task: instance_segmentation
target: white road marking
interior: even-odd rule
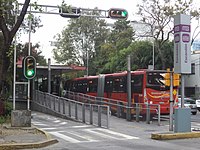
[[[75,139],[60,133],[56,132],[48,132],[51,134],[63,139],[69,142],[74,143],[78,143],[82,141],[80,141]]]
[[[137,137],[131,136],[124,134],[116,132],[106,129],[99,128],[94,130],[99,130],[104,132],[109,133],[113,135],[115,135],[123,137],[127,139],[140,139]]]
[[[52,122],[57,123],[62,122],[59,120],[56,120]]]
[[[54,130],[58,128],[41,128],[39,129],[46,130]]]
[[[81,126],[73,126],[70,128],[82,128],[89,127],[93,127],[89,125],[83,125]]]
[[[120,140],[125,139],[123,140],[128,139],[140,139],[138,137],[130,136],[125,134],[119,133],[112,131],[103,129],[84,129],[86,131],[91,133],[96,134],[102,137],[106,138],[110,138],[118,140]],[[105,134],[107,133],[120,136],[124,138],[116,137],[111,135]],[[102,133],[98,132],[98,131],[99,130],[103,131],[104,132],[106,133]],[[96,132],[95,130],[96,130],[97,130]]]
[[[84,135],[84,136],[78,134],[74,132],[66,132],[68,133],[76,136],[87,140],[89,142],[97,142],[99,140],[94,140],[92,137]]]
[[[68,123],[66,122],[63,122],[59,124],[64,125]]]
[[[36,126],[47,126],[47,124],[37,123],[31,123],[34,124]]]

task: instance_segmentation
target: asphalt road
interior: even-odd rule
[[[32,123],[36,126],[45,131],[49,133],[55,138],[59,140],[59,143],[40,149],[41,150],[103,150],[152,150],[156,149],[165,150],[175,150],[179,149],[184,150],[196,150],[200,148],[199,138],[193,139],[186,139],[159,141],[151,139],[151,133],[165,132],[169,131],[169,121],[162,121],[160,126],[158,126],[156,121],[154,121],[150,124],[140,121],[141,122],[134,122],[136,121],[129,122],[124,119],[117,118],[112,116],[110,123],[110,129],[99,128],[91,125],[88,125],[59,118],[41,113],[37,112],[32,112]],[[197,115],[191,117],[192,123],[192,128],[200,129],[200,114],[199,111]]]

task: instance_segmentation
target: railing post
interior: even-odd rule
[[[101,127],[101,107],[102,106],[98,105],[98,126]]]
[[[55,112],[56,108],[55,106],[56,102],[56,97],[54,97],[54,100],[53,104],[54,106],[53,107]]]
[[[139,122],[139,118],[140,112],[139,104],[137,102],[136,105],[136,122]]]
[[[62,108],[60,106],[61,102],[60,101],[60,97],[56,98],[58,99],[58,112],[60,113],[61,112],[60,108]]]
[[[75,101],[75,119],[78,120],[78,112],[77,103]]]
[[[47,103],[46,92],[44,95],[44,99],[45,105],[44,103],[45,107],[47,107]]]
[[[158,103],[158,124],[160,127],[160,105]]]
[[[90,103],[90,124],[93,124],[93,107]]]
[[[146,105],[146,123],[149,124],[150,124],[150,108],[148,102]]]
[[[110,110],[108,105],[107,107],[107,126],[108,130],[110,126]]]
[[[68,112],[69,110],[68,114],[69,112],[69,117],[71,117],[71,101],[68,101]]]
[[[122,106],[121,106],[119,102],[117,100],[117,116],[119,119],[120,115],[121,114],[123,113],[120,111]]]
[[[49,103],[49,107],[51,110],[52,106],[51,104],[52,102],[52,96],[51,98],[48,94]]]
[[[85,105],[86,104],[82,103],[82,122],[85,123]]]
[[[65,98],[61,98],[63,99],[63,114],[65,114]]]

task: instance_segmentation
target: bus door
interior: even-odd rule
[[[143,81],[144,75],[142,74],[138,75],[132,75],[131,78],[131,83],[132,99],[132,104],[137,103],[143,103],[143,97],[144,99],[143,92],[143,86],[144,88],[143,83]]]
[[[127,87],[127,80],[126,76],[117,76],[113,77],[113,87],[112,98],[115,99],[122,101],[127,102],[127,89],[126,91]]]
[[[112,76],[107,76],[105,79],[105,92],[104,97],[111,98],[112,98],[113,86],[113,80]]]

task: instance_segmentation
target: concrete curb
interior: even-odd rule
[[[151,138],[157,140],[168,140],[179,139],[194,138],[200,138],[200,132],[185,132],[181,133],[155,133],[151,134]]]
[[[52,139],[50,135],[51,134],[49,134],[46,132],[36,127],[34,128],[38,130],[38,132],[40,132],[45,135],[46,139],[46,140],[40,142],[28,143],[14,143],[4,144],[0,144],[0,149],[7,150],[25,149],[27,149],[40,148],[45,147],[59,142],[58,141],[57,139]]]

